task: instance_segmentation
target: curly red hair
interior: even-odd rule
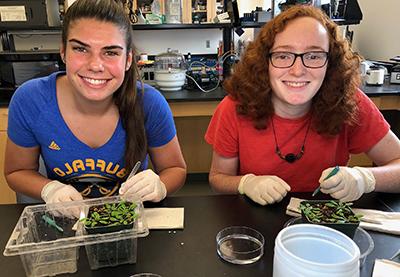
[[[271,99],[273,93],[268,75],[269,63],[269,53],[274,43],[276,34],[283,31],[290,21],[302,17],[312,17],[321,23],[327,31],[329,36],[329,53],[327,69],[325,78],[317,94],[313,97],[311,111],[314,115],[312,126],[319,134],[334,135],[339,133],[344,123],[351,124],[355,122],[357,109],[356,92],[361,80],[359,71],[360,61],[360,56],[353,52],[347,40],[343,38],[337,25],[332,21],[319,9],[311,6],[295,5],[280,14],[262,27],[259,34],[254,42],[250,43],[244,55],[234,68],[234,72],[224,83],[224,88],[232,98],[238,102],[236,109],[238,114],[249,117],[253,122],[256,129],[265,129],[269,120],[275,112]]]

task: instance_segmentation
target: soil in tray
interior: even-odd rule
[[[56,216],[50,213],[40,213],[38,212],[32,217],[33,221],[27,224],[29,227],[32,234],[33,242],[50,241],[62,238],[70,237],[75,236],[75,231],[72,230],[72,228],[77,221],[77,218],[71,218],[64,216]],[[43,219],[44,215],[51,220],[53,220],[62,230],[62,231],[51,225]]]

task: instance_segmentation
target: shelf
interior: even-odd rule
[[[203,23],[199,24],[136,24],[132,25],[133,30],[150,30],[181,29],[215,29],[230,28],[232,24],[228,23]]]
[[[241,22],[239,27],[246,28],[259,28],[264,27],[262,26],[268,22],[259,22],[243,21],[245,22]],[[336,23],[338,25],[353,25],[360,24],[360,20],[354,20],[336,19],[332,19],[332,21]]]
[[[217,29],[228,28],[232,27],[231,23],[212,23],[190,24],[181,24],[133,24],[132,27],[133,30],[143,30],[182,29]],[[57,34],[61,32],[61,27],[32,27],[29,26],[25,27],[9,27],[5,30],[0,28],[0,31],[6,31],[10,34],[30,34],[34,35],[41,34]],[[259,28],[263,26],[266,22],[246,22],[241,22],[240,27],[247,28]],[[359,24],[360,20],[333,19],[338,25],[352,25]],[[49,33],[45,31],[51,32]]]
[[[4,87],[0,86],[0,92],[13,92],[18,88],[16,87]]]
[[[42,30],[49,31],[61,31],[61,26],[52,27],[46,26],[32,26],[28,25],[30,26],[12,26],[0,27],[0,31],[2,32],[5,31],[9,32],[12,31],[29,30],[30,32],[35,31],[44,31]]]
[[[43,50],[31,51],[28,50],[24,51],[0,51],[0,56],[18,55],[47,55],[58,54],[60,53],[59,50]]]
[[[265,24],[268,22],[259,22],[243,21],[245,22],[241,22],[239,27],[246,28],[260,28]]]
[[[133,30],[146,30],[179,29],[210,29],[227,28],[231,27],[231,23],[212,23],[190,24],[182,24],[178,23],[176,24],[133,24],[132,27]],[[61,28],[50,28],[49,26],[47,30],[46,28],[40,29],[34,29],[36,28],[29,29],[30,27],[24,28],[10,28],[6,30],[0,30],[1,31],[7,31],[8,34],[22,34],[27,35],[50,34],[58,34],[61,32]]]
[[[41,61],[57,61],[61,59],[59,50],[42,50],[38,51],[4,51],[0,52],[0,61],[7,62],[14,62]]]
[[[360,24],[361,21],[359,20],[354,20],[338,19],[332,19],[336,24],[341,25],[355,25]]]

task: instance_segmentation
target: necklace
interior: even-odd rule
[[[275,146],[275,153],[283,160],[284,160],[289,163],[293,163],[297,160],[298,160],[303,156],[305,149],[305,145],[306,139],[308,135],[311,123],[311,117],[310,117],[308,125],[305,136],[303,142],[303,143],[300,149],[300,152],[296,154],[292,153],[289,153],[285,155],[282,154],[279,147],[277,140],[275,129],[274,125],[273,118],[271,118],[271,122],[274,136],[276,148]]]

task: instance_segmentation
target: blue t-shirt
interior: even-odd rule
[[[73,185],[85,197],[96,197],[112,195],[118,192],[119,186],[126,175],[124,158],[125,142],[126,134],[120,119],[110,140],[102,146],[94,149],[85,144],[75,137],[66,124],[59,110],[56,93],[56,79],[58,75],[65,74],[65,72],[56,72],[46,77],[30,80],[17,89],[12,98],[9,106],[8,127],[8,137],[16,144],[23,147],[33,147],[40,146],[48,177],[50,179]],[[143,95],[143,105],[145,120],[145,131],[149,147],[158,147],[166,144],[176,135],[176,131],[171,111],[164,97],[155,88],[145,84]],[[142,166],[142,169],[147,168],[147,157]],[[138,83],[138,93],[141,93],[141,87]]]

